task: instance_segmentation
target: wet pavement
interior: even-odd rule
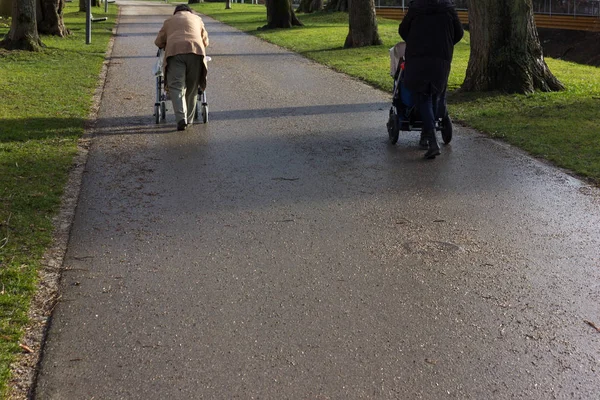
[[[171,109],[165,124],[153,124],[155,35],[174,6],[156,2],[119,1],[122,12],[65,262],[60,301],[54,313],[35,390],[35,399],[510,399],[590,399],[599,397],[600,335],[587,321],[600,326],[600,195],[598,190],[513,148],[466,128],[456,127],[454,140],[434,162],[422,160],[417,133],[402,133],[397,146],[388,145],[385,127],[390,95],[205,17],[211,41],[208,96],[211,121],[177,133]]]

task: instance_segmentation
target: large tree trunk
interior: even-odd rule
[[[375,11],[374,0],[349,0],[349,31],[344,46],[345,48],[354,47],[359,47],[375,45],[383,44],[379,36]]]
[[[16,50],[39,51],[43,45],[38,34],[36,18],[36,4],[35,0],[15,0],[13,3],[11,27],[8,33],[0,43],[0,47],[12,50]]]
[[[69,33],[68,29],[65,27],[63,19],[63,12],[65,5],[65,0],[41,0],[41,18],[38,24],[38,32],[42,34],[53,35],[61,37],[66,37]]]
[[[225,5],[226,3],[225,9],[230,9],[232,8],[231,4],[231,0],[226,0]]]
[[[317,11],[321,11],[323,8],[323,0],[301,0],[299,5],[297,9],[298,12],[309,13],[311,13]]]
[[[198,4],[203,2],[203,0],[189,0],[188,3],[189,4]]]
[[[496,0],[469,0],[469,24],[471,36],[471,52],[465,80],[461,88],[466,91],[502,91],[510,93],[531,93],[536,90],[545,91],[555,91],[564,89],[563,85],[553,76],[544,60],[538,34],[535,24],[531,0],[508,0],[500,2]]]
[[[267,18],[267,23],[268,24],[259,29],[291,28],[293,26],[304,26],[296,17],[291,4],[291,0],[266,0]]]
[[[338,12],[338,11],[343,12],[348,11],[348,6],[349,0],[328,0],[326,7],[325,5],[325,10],[329,11]]]

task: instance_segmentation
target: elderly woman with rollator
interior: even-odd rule
[[[409,91],[416,94],[418,108],[422,122],[420,146],[427,149],[424,158],[432,159],[441,154],[440,147],[437,141],[435,127],[436,118],[443,117],[446,107],[445,95],[453,54],[454,45],[462,39],[464,32],[452,0],[412,0],[407,12],[399,27],[399,33],[406,43],[404,79],[404,84]]]
[[[155,40],[155,46],[165,50],[165,58],[166,86],[172,101],[177,123],[177,131],[184,131],[193,121],[196,108],[198,89],[204,91],[206,87],[207,66],[205,58],[206,48],[209,44],[208,35],[201,17],[193,12],[191,8],[185,4],[176,5],[174,14],[165,21]]]

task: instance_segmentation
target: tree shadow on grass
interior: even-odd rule
[[[457,88],[454,90],[448,91],[447,97],[448,101],[454,104],[463,104],[470,103],[476,100],[482,100],[484,101],[491,100],[506,96],[506,94],[501,92],[466,92],[459,89],[461,88]]]
[[[0,132],[0,143],[17,142],[23,142],[31,140],[42,140],[56,138],[68,138],[80,135],[83,133],[86,122],[86,120],[81,118],[20,118],[16,119],[6,119],[2,120]]]

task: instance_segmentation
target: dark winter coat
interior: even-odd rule
[[[399,33],[406,43],[404,84],[410,91],[426,93],[430,92],[441,93],[446,89],[453,53],[454,45],[460,41],[463,36],[464,32],[452,0],[413,0],[410,4],[407,12],[399,27]]]

